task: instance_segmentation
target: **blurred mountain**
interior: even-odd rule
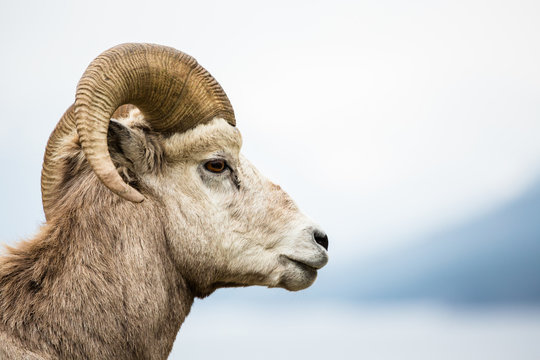
[[[416,242],[417,245],[362,260],[333,274],[331,279],[326,279],[325,286],[314,292],[322,294],[364,302],[405,301],[425,300],[457,304],[536,304],[540,303],[540,181],[519,197],[490,213],[453,228],[426,237]]]

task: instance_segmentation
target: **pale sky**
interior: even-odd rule
[[[415,235],[457,223],[507,201],[540,178],[540,10],[539,2],[501,1],[363,1],[233,2],[130,1],[122,4],[109,1],[85,2],[36,1],[33,5],[0,3],[0,66],[2,118],[0,122],[0,158],[3,170],[0,179],[0,242],[9,242],[31,235],[43,219],[39,186],[39,177],[46,140],[63,112],[73,101],[76,84],[89,62],[103,50],[122,42],[150,42],[171,46],[191,54],[216,77],[231,99],[244,140],[244,154],[269,177],[282,185],[305,211],[329,232],[331,255],[343,259],[413,240]]]

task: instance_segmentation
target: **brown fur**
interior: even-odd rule
[[[160,218],[163,210],[159,203],[152,201],[135,204],[122,200],[103,186],[88,168],[79,151],[74,151],[66,162],[67,190],[55,217],[48,222],[33,239],[22,243],[16,248],[10,248],[8,254],[0,261],[0,332],[8,333],[27,350],[56,358],[126,359],[131,358],[166,358],[172,346],[175,336],[193,301],[193,294],[177,270],[170,254]],[[0,359],[18,358],[9,356],[12,350],[0,342]]]

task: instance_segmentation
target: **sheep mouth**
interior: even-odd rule
[[[312,264],[308,264],[305,262],[300,260],[294,259],[290,257],[283,255],[281,256],[290,262],[303,269],[308,271],[312,271],[315,272],[321,268],[322,267],[316,267],[316,266]]]
[[[280,261],[284,268],[281,274],[279,282],[277,285],[291,291],[296,291],[304,289],[312,285],[317,276],[317,270],[321,267],[317,267],[318,263],[314,264],[310,261],[304,260],[300,260],[284,255],[280,255]]]

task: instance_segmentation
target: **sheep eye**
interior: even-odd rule
[[[225,160],[213,160],[206,162],[204,165],[205,169],[211,172],[216,173],[220,173],[224,172],[227,168],[227,164]]]

